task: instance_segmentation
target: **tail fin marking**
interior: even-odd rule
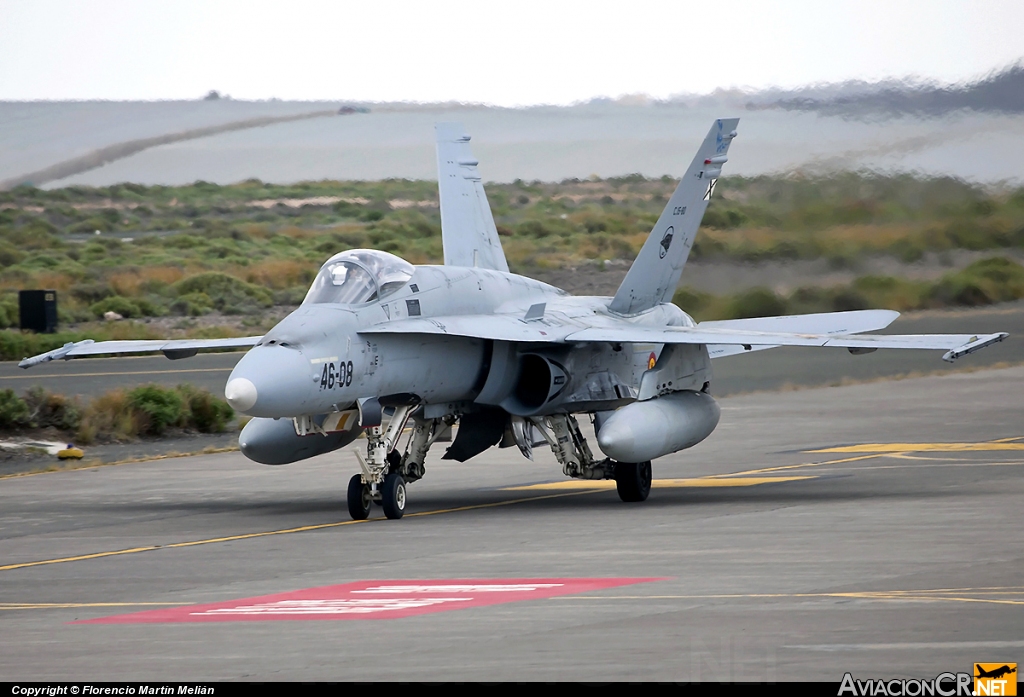
[[[612,311],[628,315],[645,311],[670,298],[675,291],[701,221],[713,193],[732,140],[735,136],[739,118],[729,118],[716,120],[615,295],[609,306]]]

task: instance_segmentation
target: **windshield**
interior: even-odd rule
[[[414,269],[412,265],[396,256],[375,250],[350,250],[334,256],[323,266],[307,293],[304,303],[363,304],[391,294],[406,284],[412,276]]]

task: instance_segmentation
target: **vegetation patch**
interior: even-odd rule
[[[84,445],[96,442],[127,441],[146,436],[163,436],[176,429],[204,433],[224,433],[235,414],[226,402],[213,396],[206,390],[184,384],[173,388],[147,384],[130,390],[112,390],[98,396],[83,407],[74,399],[49,392],[38,386],[32,388],[21,398],[11,389],[0,390],[0,428],[12,433],[41,429],[55,429],[66,439]]]
[[[778,315],[870,309],[891,309],[900,311],[977,306],[1024,299],[1024,266],[1001,256],[977,261],[959,272],[953,272],[934,282],[917,281],[888,276],[863,276],[844,286],[799,288],[786,296],[765,288],[754,288],[732,296],[719,296],[698,292],[684,286],[675,293],[673,302],[699,321],[717,319],[732,319]]]

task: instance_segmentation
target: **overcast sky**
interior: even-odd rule
[[[289,0],[281,2],[193,0],[0,0],[0,100],[73,99],[193,99],[215,89],[239,99],[300,99],[482,102],[500,105],[565,104],[594,97],[641,93],[657,97],[735,87],[799,86],[819,82],[913,76],[949,83],[980,76],[1024,58],[1024,3],[1020,1],[919,0],[659,1],[582,2],[517,0],[431,1],[426,2]]]

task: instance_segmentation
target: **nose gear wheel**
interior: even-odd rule
[[[388,519],[400,519],[404,514],[406,503],[406,485],[404,480],[400,474],[394,472],[387,475],[381,488],[381,504]]]
[[[371,488],[369,484],[363,483],[361,475],[356,474],[349,480],[347,497],[348,509],[353,520],[367,520],[373,499]]]

